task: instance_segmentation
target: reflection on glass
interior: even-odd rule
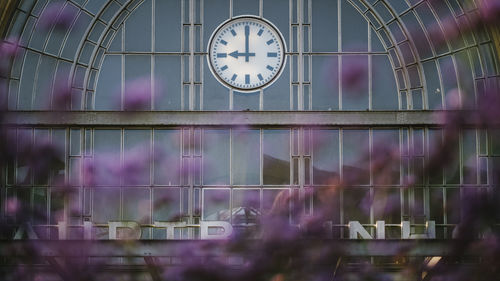
[[[343,173],[344,179],[347,183],[356,184],[370,184],[369,165],[369,160],[368,156],[369,148],[369,137],[368,130],[344,130],[343,135]]]
[[[374,184],[383,185],[396,185],[400,183],[400,161],[399,131],[397,130],[377,130],[373,130],[372,166],[372,172],[374,180]]]
[[[283,209],[289,209],[290,205],[290,189],[264,189],[263,192],[262,213],[265,214],[276,213]]]
[[[233,130],[232,149],[232,179],[234,185],[256,185],[260,184],[260,156],[260,130]]]
[[[369,189],[365,188],[349,188],[344,190],[344,199],[343,203],[344,209],[344,222],[354,221],[358,221],[363,224],[364,223],[370,223],[370,210],[372,203],[372,199],[370,195]]]
[[[273,184],[276,185],[283,185],[290,184],[290,130],[263,130],[263,180],[265,185]]]
[[[339,134],[338,130],[313,130],[313,183],[321,185],[335,184],[338,183],[339,177]]]
[[[234,189],[233,194],[232,217],[232,225],[247,225],[256,224],[257,220],[260,215],[260,191],[256,189]]]
[[[209,221],[230,221],[231,217],[230,204],[230,189],[203,189],[203,219]]]

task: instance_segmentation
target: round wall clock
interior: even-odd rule
[[[278,78],[282,71],[285,63],[285,57],[286,47],[282,36],[278,29],[271,23],[261,18],[252,16],[239,16],[231,19],[221,24],[214,32],[209,40],[208,49],[208,62],[211,70],[215,77],[223,84],[228,87],[244,92],[252,92],[269,86]]]

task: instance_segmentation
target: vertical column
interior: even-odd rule
[[[188,224],[192,223],[192,208],[191,204],[192,200],[192,191],[193,185],[192,170],[193,156],[192,135],[192,128],[183,128],[182,131],[181,141],[182,145],[181,152],[182,157],[181,160],[181,202],[182,220]],[[190,229],[187,234],[190,239],[192,236],[192,230]],[[185,234],[183,232],[182,237],[184,237]]]
[[[297,110],[304,110],[303,101],[303,45],[302,33],[303,23],[303,9],[304,5],[303,1],[307,3],[307,0],[297,0],[298,7],[297,12],[298,27],[297,30],[297,46],[298,58],[297,62],[298,80],[299,84],[298,93],[298,101]]]

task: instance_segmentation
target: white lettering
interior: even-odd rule
[[[201,221],[200,224],[201,239],[226,239],[231,235],[233,231],[233,227],[232,226],[229,222],[221,221]],[[210,233],[209,229],[211,229],[216,232],[214,233]]]

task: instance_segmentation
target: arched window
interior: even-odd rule
[[[450,5],[429,0],[410,5],[403,1],[380,1],[374,4],[369,1],[284,0],[276,1],[237,1],[223,0],[211,1],[125,1],[79,1],[67,2],[23,1],[17,8],[6,37],[19,38],[22,52],[15,59],[9,78],[9,91],[8,102],[10,110],[46,110],[52,108],[54,89],[67,82],[71,88],[71,110],[122,110],[127,103],[128,87],[148,87],[149,97],[141,110],[226,111],[306,110],[323,111],[376,110],[414,110],[446,108],[446,95],[456,89],[465,107],[473,107],[477,96],[496,80],[498,73],[498,60],[488,31],[470,33],[467,28],[478,12],[474,5],[464,5],[453,0]],[[286,68],[280,78],[270,88],[253,93],[241,93],[226,88],[216,81],[207,65],[207,41],[217,25],[232,17],[244,14],[261,16],[273,22],[283,34],[288,47]],[[54,23],[63,22],[68,26],[64,30],[54,27]]]

